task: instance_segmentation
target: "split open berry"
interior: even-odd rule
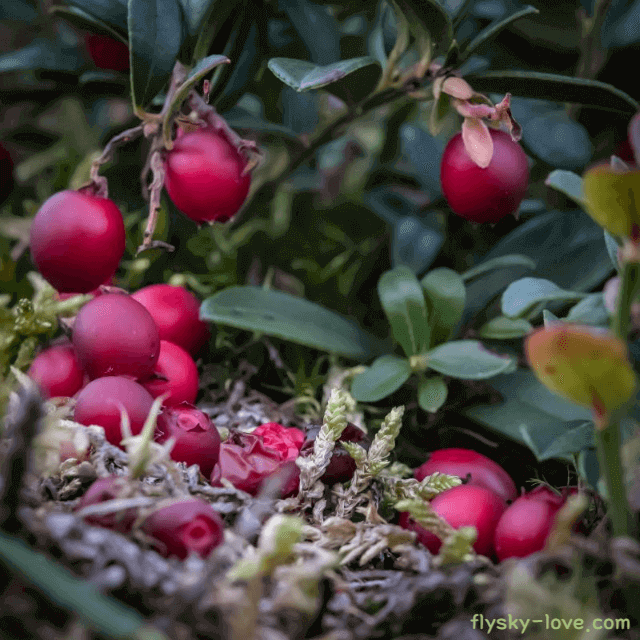
[[[182,347],[193,355],[197,354],[210,337],[210,331],[208,325],[199,319],[200,302],[195,296],[183,287],[164,284],[156,284],[144,287],[131,294],[133,298],[144,306],[149,312],[156,323],[161,339],[169,341]]]
[[[77,357],[75,350],[70,343],[51,346],[44,350],[35,357],[27,373],[38,385],[46,398],[61,397],[71,397],[81,389],[84,381],[84,372]]]
[[[224,541],[224,524],[221,518],[211,505],[198,499],[190,499],[175,502],[161,507],[149,515],[143,522],[143,530],[157,541],[158,551],[166,557],[173,556],[184,559],[191,553],[195,553],[205,558]]]
[[[451,209],[460,216],[471,221],[481,223],[495,223],[517,210],[527,191],[529,178],[529,169],[526,155],[519,144],[512,140],[510,134],[500,130],[489,129],[493,144],[493,155],[489,166],[483,169],[473,161],[466,151],[461,132],[454,136],[447,145],[443,154],[441,164],[441,181],[442,191]]]
[[[208,478],[219,458],[221,443],[219,432],[207,414],[186,403],[165,407],[158,418],[155,438],[157,442],[163,443],[172,436],[176,439],[170,455],[175,462],[184,462],[189,466],[193,464],[198,464],[201,472]]]
[[[33,260],[42,276],[59,292],[75,292],[86,293],[96,288],[114,275],[125,249],[125,231],[122,215],[113,201],[76,191],[66,190],[55,194],[46,200],[33,219],[30,231],[30,243]]]
[[[242,175],[248,162],[222,133],[212,128],[201,128],[188,133],[181,133],[174,142],[173,147],[166,155],[165,187],[171,200],[182,213],[199,224],[206,222],[225,222],[236,214],[245,200],[249,190],[251,178],[249,173]]]
[[[436,496],[430,503],[435,512],[455,529],[465,526],[474,526],[477,531],[477,539],[473,546],[476,552],[490,558],[494,552],[494,534],[499,521],[506,508],[506,503],[497,495],[484,487],[469,485],[460,485],[447,490]],[[439,537],[428,531],[411,519],[407,512],[403,512],[400,517],[399,526],[416,532],[418,540],[434,554],[438,552],[442,543]]]
[[[115,376],[107,376],[89,382],[78,394],[74,413],[74,421],[86,425],[97,425],[104,428],[106,440],[119,447],[123,436],[121,430],[121,416],[120,405],[124,407],[129,417],[132,435],[137,435],[141,432],[153,403],[153,398],[148,391],[131,379]]]
[[[94,298],[81,308],[76,317],[72,332],[72,341],[84,369],[92,379],[110,375],[122,375],[140,378],[150,375],[158,361],[160,349],[160,339],[156,325],[148,311],[139,303],[127,294],[111,293]]]
[[[269,422],[261,425],[255,429],[252,433],[261,436],[265,446],[275,451],[281,461],[291,460],[295,460],[298,456],[305,437],[302,431],[294,427],[287,428],[276,422]]]
[[[128,484],[125,478],[113,475],[97,479],[79,501],[76,511],[86,507],[121,498],[128,492]],[[83,516],[86,522],[93,525],[114,530],[124,534],[130,531],[137,516],[137,510],[133,508],[128,508],[123,510],[108,514]]]
[[[199,389],[199,383],[197,366],[188,352],[181,347],[165,340],[161,340],[159,357],[151,375],[138,381],[155,398],[168,392],[169,396],[162,402],[166,406],[177,405],[183,402],[194,403]]]
[[[473,450],[458,448],[446,448],[431,453],[428,460],[415,470],[414,475],[415,479],[419,481],[436,472],[457,476],[464,480],[468,477],[468,484],[483,487],[492,491],[506,501],[514,500],[517,496],[517,492],[515,484],[507,472],[499,465],[489,458]]]
[[[127,45],[120,40],[101,34],[90,34],[86,36],[86,42],[87,50],[92,60],[98,68],[123,72],[128,71],[130,67],[129,49]]]

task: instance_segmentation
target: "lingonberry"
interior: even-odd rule
[[[221,445],[219,432],[207,414],[186,403],[165,407],[158,418],[155,439],[161,444],[171,437],[176,439],[170,455],[175,462],[184,462],[188,465],[197,464],[204,476],[208,477],[219,458]]]
[[[160,348],[160,339],[154,320],[146,309],[129,295],[120,293],[112,293],[100,296],[90,301],[81,308],[76,317],[72,332],[72,340],[80,361],[91,379],[111,375],[122,375],[141,378],[151,374],[158,361]]]
[[[460,133],[454,136],[447,145],[443,154],[441,164],[441,184],[443,193],[451,209],[460,216],[468,220],[480,223],[496,223],[507,215],[515,212],[526,194],[529,177],[527,158],[520,145],[512,140],[510,134],[500,130],[489,129],[493,142],[493,154],[490,164],[485,168],[479,167],[467,153]]]
[[[302,431],[294,427],[287,428],[280,424],[275,422],[265,423],[254,429],[253,433],[262,437],[265,446],[275,451],[281,461],[291,460],[295,460],[298,456],[305,437]]]
[[[88,34],[85,40],[88,52],[92,60],[98,68],[123,72],[128,71],[130,67],[129,48],[125,43],[117,39],[101,34]]]
[[[157,284],[144,287],[131,294],[133,298],[143,305],[150,313],[157,325],[160,338],[178,345],[195,355],[209,339],[210,333],[208,325],[199,319],[199,310],[200,304],[197,298],[183,287],[164,284]]]
[[[506,504],[502,498],[486,488],[470,485],[460,485],[447,490],[436,496],[430,503],[434,511],[455,529],[465,526],[474,526],[477,531],[477,539],[473,546],[477,553],[489,557],[494,554],[494,534],[499,521],[506,508]],[[416,532],[418,540],[433,553],[437,553],[442,543],[439,537],[428,531],[412,520],[407,512],[403,512],[400,517],[399,526]]]
[[[211,505],[198,499],[190,499],[178,501],[160,508],[150,514],[144,521],[142,525],[143,530],[158,542],[158,551],[166,557],[176,556],[183,560],[191,553],[196,553],[203,557],[207,557],[211,551],[224,541],[224,524],[221,518]]]
[[[127,490],[127,482],[125,478],[113,475],[97,479],[79,501],[76,509],[79,510],[89,506],[120,498]],[[121,511],[102,515],[85,515],[84,519],[87,523],[125,533],[130,531],[137,516],[137,511],[132,507]]]
[[[170,395],[162,402],[166,406],[177,405],[183,402],[194,403],[199,389],[199,383],[197,366],[188,352],[181,347],[165,340],[161,340],[159,357],[151,375],[138,381],[155,398],[166,393]]]
[[[85,425],[97,425],[104,428],[106,440],[119,447],[123,436],[121,429],[121,416],[120,405],[124,407],[129,417],[132,436],[140,433],[153,403],[153,398],[148,391],[134,381],[124,377],[112,376],[107,376],[90,381],[78,394],[74,414],[75,421]]]
[[[8,198],[14,187],[13,170],[13,161],[10,155],[4,146],[0,144],[0,205]]]
[[[30,243],[33,261],[44,278],[59,292],[75,292],[86,293],[98,287],[114,274],[125,251],[125,229],[121,213],[113,201],[75,191],[66,190],[57,193],[46,200],[33,219],[30,232]]]
[[[35,357],[27,373],[39,385],[44,396],[48,398],[59,397],[70,397],[80,390],[84,381],[84,373],[72,344],[68,343],[52,346],[44,350]]]
[[[243,175],[247,162],[222,133],[211,128],[202,128],[178,136],[166,157],[165,187],[171,199],[177,208],[188,217],[200,224],[207,222],[225,222],[234,216],[240,208],[247,196],[251,180],[249,173]]]
[[[473,450],[458,448],[448,448],[435,451],[430,455],[429,459],[414,471],[415,480],[421,481],[427,476],[437,472],[460,477],[463,481],[469,476],[468,484],[484,487],[495,493],[505,501],[513,500],[518,496],[515,484],[507,472],[497,463],[485,456]]]
[[[351,442],[358,443],[367,450],[370,444],[370,440],[367,435],[360,429],[351,423],[348,423],[341,435],[335,446],[328,466],[320,480],[325,484],[330,485],[346,482],[350,480],[355,472],[356,468],[355,461],[347,451],[340,443],[343,442]],[[314,441],[320,429],[320,425],[315,425],[307,430],[305,441],[300,451],[300,455],[307,457],[312,454],[314,450]]]
[[[113,277],[110,277],[108,280],[96,288],[86,293],[96,297],[104,294],[101,288],[103,285],[110,286],[114,285]],[[64,292],[66,293],[57,292],[57,298],[60,300],[66,300],[74,296],[79,295],[79,292]]]

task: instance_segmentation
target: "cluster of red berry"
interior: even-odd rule
[[[561,495],[542,485],[528,493],[518,496],[515,484],[506,471],[494,461],[473,450],[453,448],[435,451],[425,463],[415,470],[414,476],[419,481],[436,472],[461,477],[465,483],[444,491],[434,498],[430,503],[436,513],[455,529],[465,526],[474,526],[478,532],[474,548],[476,552],[488,557],[496,557],[499,562],[510,557],[524,557],[543,548],[554,525],[556,515],[570,494],[578,493],[575,487],[564,487]],[[413,520],[407,512],[403,512],[400,517],[399,526],[416,532],[419,541],[433,553],[438,553],[442,542],[436,535],[426,530]]]

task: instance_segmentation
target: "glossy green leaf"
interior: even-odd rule
[[[166,84],[170,77],[183,41],[182,12],[177,0],[129,0],[128,24],[130,49],[133,61],[131,72],[133,101],[138,108],[145,108]]]
[[[375,402],[388,396],[400,388],[408,379],[412,373],[408,360],[391,355],[385,355],[378,358],[362,373],[354,377],[351,386],[351,394],[358,402]]]
[[[204,20],[215,4],[216,0],[178,0],[183,12],[185,26],[189,35],[197,35],[203,23]]]
[[[514,359],[508,356],[499,355],[491,352],[479,341],[471,340],[461,340],[445,343],[427,352],[428,367],[439,373],[461,379],[478,380],[483,380],[505,372],[515,370],[517,365]]]
[[[421,280],[420,284],[426,296],[429,309],[429,319],[431,327],[431,341],[429,346],[434,346],[446,341],[452,336],[463,314],[466,298],[466,292],[463,280],[457,272],[445,267],[430,270]]]
[[[107,23],[78,7],[73,6],[55,5],[50,8],[49,12],[60,16],[78,28],[120,39],[126,40],[126,11],[125,14],[125,23],[122,29],[117,28],[113,25]]]
[[[86,14],[92,16],[123,33],[127,33],[128,29],[128,24],[127,20],[128,12],[128,4],[127,0],[68,0],[67,4],[76,7]]]
[[[410,23],[417,19],[422,27],[429,33],[434,44],[435,54],[446,52],[448,49],[453,37],[453,31],[451,19],[440,3],[435,0],[396,0],[396,3],[410,21]]]
[[[604,234],[606,248],[614,268],[619,271],[620,267],[618,260],[618,250],[620,245],[616,238],[605,229]]]
[[[536,269],[536,262],[527,256],[513,254],[515,255],[506,255],[484,261],[460,275],[462,280],[466,282],[495,269],[507,268],[516,266],[521,267],[525,267],[532,269]]]
[[[595,446],[594,437],[594,425],[592,421],[586,421],[579,420],[566,423],[567,431],[551,442],[544,450],[539,453],[538,458],[541,461],[554,458],[560,458],[570,456],[583,450]]]
[[[580,176],[570,171],[557,169],[551,172],[545,180],[545,185],[553,188],[561,192],[578,204],[583,210],[585,204],[583,188],[583,181]]]
[[[590,486],[594,490],[598,491],[602,495],[600,488],[602,484],[599,479],[601,479],[599,462],[596,450],[594,449],[587,449],[581,452],[578,457],[578,470],[580,475]]]
[[[523,8],[518,9],[512,13],[494,22],[481,31],[461,52],[458,64],[460,64],[469,58],[476,50],[492,41],[502,31],[517,20],[530,15],[539,13],[539,10],[529,4]]]
[[[640,109],[640,104],[629,95],[609,84],[595,80],[524,70],[501,70],[469,75],[465,78],[477,92],[505,94],[509,92],[516,96],[535,98],[541,97],[558,102],[569,102],[620,113],[631,114]]]
[[[378,292],[381,304],[391,326],[393,336],[403,349],[407,356],[415,355],[428,348],[430,341],[430,334],[427,307],[423,292],[415,275],[408,267],[400,266],[382,274],[378,283]]]
[[[37,38],[23,48],[0,55],[0,73],[31,70],[32,69],[67,72],[76,71],[84,66],[84,61],[80,55],[77,47],[66,45],[59,39],[53,40],[42,38]]]
[[[328,11],[328,7],[322,4],[308,0],[278,0],[278,11],[286,15],[291,25],[289,30],[293,32],[304,48],[308,51],[313,62],[321,65],[328,64],[341,58],[340,41],[340,25],[333,12]]]
[[[502,295],[501,306],[502,313],[506,316],[512,318],[522,318],[532,313],[537,306],[548,301],[571,301],[583,299],[586,294],[563,290],[554,283],[546,279],[527,277],[518,280],[509,285]]]
[[[603,294],[600,292],[589,295],[572,307],[565,319],[572,323],[591,325],[595,326],[608,327],[609,323],[609,314],[604,304]]]
[[[513,339],[523,337],[533,329],[533,325],[523,318],[514,319],[503,316],[499,316],[485,323],[478,331],[479,337],[487,339]]]
[[[381,68],[379,62],[369,56],[345,60],[324,66],[320,66],[305,61],[287,58],[273,58],[269,60],[268,67],[281,81],[298,92],[302,92],[331,86],[327,90],[344,100],[357,101],[369,94],[375,87],[381,74]]]
[[[215,294],[203,302],[200,311],[201,320],[228,325],[251,331],[257,331],[325,351],[332,352],[356,359],[366,360],[384,351],[385,347],[381,342],[361,329],[351,320],[310,301],[279,291],[250,286],[231,286]]]
[[[447,398],[448,390],[445,380],[440,376],[433,376],[429,377],[421,376],[418,385],[418,402],[420,407],[427,412],[434,413],[443,406]]]

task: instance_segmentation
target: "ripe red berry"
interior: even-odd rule
[[[510,134],[500,130],[489,129],[493,142],[493,154],[490,164],[485,168],[479,167],[467,153],[460,133],[454,136],[446,146],[441,163],[441,184],[443,193],[451,209],[460,216],[468,220],[480,223],[494,223],[517,210],[527,191],[529,176],[527,157],[520,145],[512,140]]]
[[[184,560],[191,553],[196,553],[203,557],[207,557],[211,551],[224,541],[224,524],[218,513],[207,503],[198,499],[190,499],[176,502],[160,508],[147,517],[142,526],[144,531],[158,541],[159,552],[166,557],[174,555]]]
[[[165,340],[161,340],[159,357],[151,375],[138,381],[155,398],[166,393],[170,394],[162,403],[166,406],[178,405],[183,402],[194,403],[199,389],[199,383],[197,366],[188,352],[181,347]]]
[[[119,447],[123,436],[121,429],[121,417],[120,404],[124,407],[129,417],[132,435],[136,435],[141,432],[154,400],[148,391],[132,380],[123,377],[109,376],[90,381],[78,394],[74,414],[75,421],[85,425],[96,425],[104,427],[106,440]]]
[[[116,499],[122,496],[127,489],[127,482],[125,478],[116,476],[107,476],[96,480],[82,497],[77,505],[76,510],[89,506]],[[101,515],[87,515],[83,517],[87,523],[125,533],[130,531],[137,516],[137,511],[133,507],[122,511]]]
[[[75,350],[71,344],[62,344],[49,347],[36,356],[27,372],[28,376],[38,383],[45,397],[49,398],[58,397],[70,397],[80,390],[84,381],[84,372],[77,357]]]
[[[113,201],[74,191],[66,190],[55,194],[46,201],[35,215],[30,232],[30,243],[33,260],[43,277],[60,292],[89,292],[113,276],[124,253],[125,247],[125,230],[121,213]]]
[[[506,510],[500,519],[496,528],[494,541],[497,558],[501,561],[509,557],[524,557],[542,549],[553,526],[556,514],[564,501],[560,497],[560,502],[552,496],[545,493],[526,494],[516,499]]]
[[[499,465],[489,458],[473,450],[458,448],[448,448],[435,451],[430,456],[428,460],[415,470],[414,475],[416,480],[421,481],[427,476],[437,472],[460,477],[463,481],[470,473],[468,484],[483,487],[495,493],[505,501],[513,500],[518,496],[515,484],[507,472]]]
[[[170,455],[175,462],[184,462],[189,466],[193,464],[198,464],[201,471],[206,477],[210,475],[214,466],[219,460],[221,442],[219,432],[207,414],[188,404],[184,403],[175,406],[165,407],[158,418],[155,439],[161,443],[173,436],[176,440]]]
[[[180,135],[174,142],[173,149],[167,153],[166,162],[165,188],[176,207],[189,218],[200,224],[206,222],[225,222],[235,215],[245,200],[249,190],[251,179],[250,174],[243,175],[247,162],[221,133],[211,128],[202,128]]]
[[[96,288],[86,293],[96,297],[103,295],[101,288],[102,285],[110,286],[114,286],[113,277],[110,277],[109,279]],[[60,300],[66,300],[72,297],[80,294],[77,292],[64,292],[66,293],[57,292],[57,298]]]
[[[3,145],[0,144],[0,205],[7,199],[14,187],[13,170],[13,161],[10,155]]]
[[[102,69],[119,71],[123,72],[128,71],[130,67],[129,48],[125,43],[117,39],[101,34],[90,34],[86,36],[87,50],[91,58],[97,67]]]
[[[474,547],[477,553],[489,557],[494,553],[494,533],[499,520],[506,508],[506,503],[497,495],[489,490],[482,487],[469,485],[460,485],[447,490],[436,496],[430,503],[436,513],[440,516],[455,529],[465,526],[474,526],[477,530],[477,537]],[[418,540],[434,554],[438,552],[441,546],[442,542],[436,535],[426,530],[410,518],[408,512],[403,512],[400,517],[399,526],[416,532]]]
[[[148,311],[139,303],[126,294],[112,293],[94,298],[82,307],[76,317],[72,332],[72,340],[80,361],[91,379],[111,375],[122,375],[140,378],[151,374],[159,358],[160,340],[156,325]]]
[[[200,301],[191,293],[182,287],[165,284],[157,284],[144,287],[130,295],[148,310],[156,323],[161,340],[166,340],[182,347],[193,355],[197,354],[204,344],[209,340],[210,332],[208,325],[199,319],[199,313]]]

